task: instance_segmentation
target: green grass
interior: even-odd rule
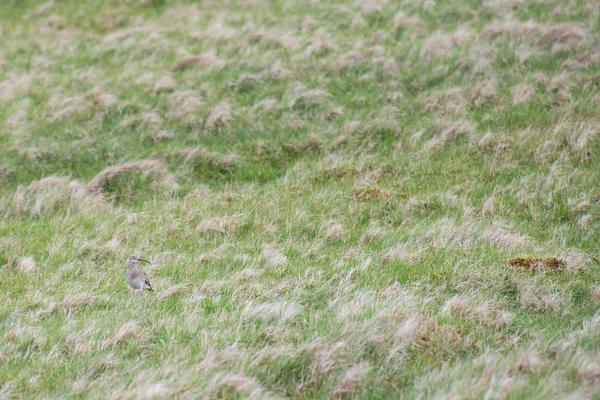
[[[600,396],[598,384],[599,223],[598,89],[598,8],[588,2],[524,1],[512,7],[499,2],[271,2],[92,1],[59,0],[48,3],[7,0],[0,5],[0,156],[0,290],[7,298],[0,308],[0,398],[482,398],[552,398]],[[124,279],[126,260],[134,254],[154,262],[145,268],[156,292],[133,297]],[[567,268],[547,272],[509,268],[506,261],[516,257],[559,257]],[[210,59],[172,73],[171,68],[194,54]],[[539,39],[561,25],[568,27],[543,46]]]

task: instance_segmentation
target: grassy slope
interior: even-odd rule
[[[597,269],[598,195],[598,8],[583,2],[523,1],[510,8],[502,2],[367,2],[363,4],[284,2],[242,4],[107,1],[57,1],[50,6],[14,1],[0,4],[4,40],[0,44],[0,290],[9,299],[0,306],[0,397],[119,397],[223,396],[230,397],[473,397],[492,395],[531,398],[597,395],[599,326],[595,314],[600,294]],[[122,277],[125,260],[133,253],[155,261],[148,269],[156,294],[132,298]],[[505,261],[522,255],[563,257],[568,270],[546,273],[508,270]],[[211,61],[174,72],[168,70],[189,55],[202,54]],[[578,29],[547,39],[550,29],[570,22]],[[98,173],[113,166],[115,173],[97,185],[88,184]],[[125,161],[160,160],[128,171],[120,167]]]

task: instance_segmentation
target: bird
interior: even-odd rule
[[[143,290],[154,291],[151,286],[148,277],[145,272],[140,269],[136,264],[140,261],[152,264],[148,261],[140,258],[136,256],[131,256],[128,261],[128,266],[125,272],[126,280],[129,285],[134,291],[134,293],[139,290],[141,295]]]

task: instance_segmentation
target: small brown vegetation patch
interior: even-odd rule
[[[388,200],[393,196],[391,194],[375,186],[370,186],[355,191],[353,195],[356,200],[360,202],[365,202],[373,200],[381,200],[379,199]]]
[[[530,270],[536,272],[544,272],[564,269],[567,267],[567,263],[562,259],[555,257],[536,257],[528,256],[526,257],[520,257],[511,259],[507,261],[507,265],[511,268],[518,269],[523,269]]]

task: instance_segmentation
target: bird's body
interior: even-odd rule
[[[129,260],[127,268],[125,274],[126,280],[130,287],[135,291],[139,290],[142,291],[144,290],[153,291],[149,281],[148,277],[145,272],[140,269],[137,265],[138,261],[143,261],[149,263],[148,261],[132,256]]]

